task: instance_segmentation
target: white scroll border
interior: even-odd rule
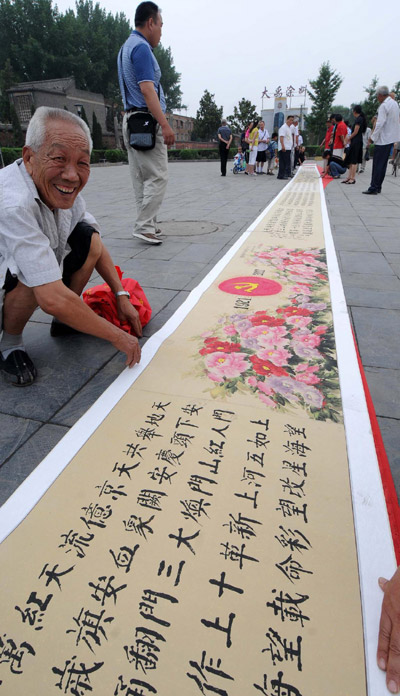
[[[321,207],[329,276],[336,345],[347,446],[359,566],[360,588],[363,614],[368,696],[386,695],[385,675],[376,666],[376,649],[382,594],[377,583],[378,576],[391,577],[396,567],[392,538],[377,457],[342,284],[335,251],[322,182],[320,178]],[[143,349],[141,363],[130,369],[126,368],[25,480],[0,509],[0,543],[20,524],[150,362],[163,342],[180,324],[271,208],[295,181],[296,177],[284,187],[194,290],[161,329],[148,339]],[[316,165],[303,165],[305,169]]]

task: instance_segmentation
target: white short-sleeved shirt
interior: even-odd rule
[[[284,139],[284,146],[286,151],[291,151],[293,145],[293,141],[291,127],[288,126],[285,122],[279,129],[278,149],[279,151],[282,149],[281,145],[281,141],[280,139],[282,135]]]
[[[260,140],[265,140],[271,138],[267,129],[261,130],[263,129],[259,129],[259,135],[258,152],[267,150],[268,144],[263,142],[260,142]]]
[[[399,106],[389,95],[380,105],[378,111],[378,116],[374,131],[372,132],[371,139],[377,145],[383,145],[392,144],[398,141],[400,136]]]
[[[78,222],[85,221],[100,231],[95,218],[87,212],[84,200],[79,193],[71,209],[57,209],[52,212],[40,198],[37,189],[21,158],[0,171],[0,290],[4,285],[7,269],[24,284],[29,287],[34,287],[61,279],[63,260],[70,250],[67,239]]]

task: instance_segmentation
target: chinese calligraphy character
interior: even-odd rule
[[[34,630],[37,631],[42,630],[43,626],[39,626],[43,619],[44,614],[53,596],[51,593],[43,600],[39,599],[36,592],[31,592],[27,600],[27,604],[36,604],[39,609],[32,609],[27,606],[23,611],[19,606],[15,606],[15,609],[21,613],[22,622],[24,623],[27,621],[30,626],[34,626]]]
[[[90,542],[94,539],[94,534],[81,535],[77,532],[74,532],[72,529],[67,533],[59,535],[64,539],[64,543],[60,544],[58,548],[64,548],[68,546],[71,548],[67,548],[66,553],[69,553],[73,549],[74,549],[78,558],[84,558],[86,555],[84,549],[89,547]]]
[[[278,528],[281,530],[281,534],[275,537],[283,548],[289,547],[291,551],[298,551],[302,554],[302,550],[307,550],[312,547],[308,539],[298,530],[285,529],[281,524]]]
[[[137,503],[142,506],[150,508],[158,511],[162,510],[161,503],[162,497],[167,495],[166,493],[159,491],[155,491],[147,489],[142,489],[139,494],[137,498]]]
[[[227,543],[223,544],[219,544],[226,550],[220,553],[220,555],[224,556],[225,560],[230,560],[234,562],[238,562],[240,570],[244,569],[243,568],[243,561],[246,560],[255,562],[259,562],[259,560],[244,553],[245,548],[245,544],[242,544],[240,548],[235,545],[230,545],[228,541]]]
[[[209,583],[218,587],[219,587],[218,597],[221,597],[223,594],[225,589],[239,594],[243,594],[244,590],[235,586],[225,583],[225,579],[226,575],[225,572],[221,572],[220,580],[213,579],[209,579]]]
[[[93,643],[100,647],[102,638],[107,639],[104,624],[110,624],[114,619],[114,617],[104,617],[105,611],[104,609],[98,614],[82,608],[78,616],[79,617],[72,617],[79,630],[75,629],[68,629],[65,633],[77,633],[76,642],[77,647],[82,639],[93,653]]]
[[[12,638],[8,638],[5,633],[0,639],[0,663],[3,662],[8,664],[12,673],[15,674],[20,674],[23,672],[22,667],[22,661],[25,655],[28,654],[35,656],[35,650],[30,644],[25,641],[21,643],[19,648]]]
[[[170,622],[154,615],[154,611],[159,599],[165,600],[173,604],[178,603],[178,600],[174,597],[168,594],[154,591],[154,590],[147,589],[143,591],[142,601],[139,602],[139,608],[141,616],[144,618],[155,622],[166,627],[170,627]]]
[[[102,576],[98,578],[98,583],[96,586],[92,581],[87,584],[95,590],[91,595],[96,601],[101,602],[101,606],[104,606],[106,600],[112,598],[115,606],[117,599],[117,593],[121,591],[127,587],[126,583],[117,588],[113,587],[113,581],[115,578],[115,576]]]
[[[228,625],[229,626],[225,627],[220,624],[220,618],[216,617],[215,621],[205,620],[207,619],[201,619],[201,623],[206,627],[221,631],[226,633],[226,647],[229,648],[232,646],[231,633],[233,621],[236,615],[234,613],[230,613],[228,619]]]
[[[141,669],[145,673],[149,670],[157,669],[158,657],[160,652],[160,648],[156,641],[165,642],[165,638],[159,633],[151,629],[140,627],[135,628],[135,644],[130,646],[123,646],[130,664],[134,663],[135,669]]]
[[[136,552],[139,548],[139,544],[136,544],[132,550],[126,546],[122,546],[116,553],[111,549],[108,550],[112,556],[116,566],[119,569],[125,569],[125,573],[128,573],[130,571],[133,558]]]
[[[297,658],[297,667],[298,671],[302,671],[301,650],[302,637],[298,636],[296,640],[297,647],[294,647],[293,641],[289,641],[287,638],[282,639],[278,632],[271,628],[270,627],[265,637],[269,640],[269,647],[263,649],[262,652],[270,652],[273,664],[275,667],[277,662],[289,661],[289,660],[293,662],[293,658]]]
[[[242,512],[238,512],[237,520],[230,512],[229,516],[231,519],[231,521],[222,525],[225,526],[229,526],[230,533],[236,533],[243,538],[248,539],[257,536],[252,525],[258,524],[258,525],[262,524],[259,521],[249,518],[242,516]]]
[[[89,691],[93,691],[90,680],[90,675],[100,669],[104,663],[96,663],[91,667],[87,667],[83,662],[79,663],[79,666],[76,666],[76,656],[72,656],[71,660],[66,660],[64,669],[55,667],[52,668],[53,673],[60,676],[60,681],[55,684],[64,694],[70,693],[74,696],[83,696]]]
[[[279,594],[276,594],[277,591],[272,589],[272,593],[277,595],[274,597],[272,602],[267,602],[266,606],[273,609],[274,615],[279,617],[283,623],[287,618],[291,622],[300,622],[301,626],[304,627],[304,621],[308,621],[311,619],[302,613],[302,609],[300,606],[308,600],[310,596],[296,593],[295,597],[293,597],[287,593],[284,594],[281,590]]]
[[[307,504],[303,504],[302,508],[297,506],[294,502],[290,501],[291,500],[280,499],[279,502],[280,507],[276,508],[276,510],[281,511],[284,517],[302,516],[305,522],[308,523],[307,514]]]
[[[73,566],[66,570],[57,572],[58,564],[54,565],[53,570],[47,570],[49,564],[45,564],[38,578],[40,579],[43,575],[47,575],[46,588],[51,582],[55,581],[60,590],[62,589],[61,586],[60,578],[65,575],[69,573],[73,570],[75,566]]]
[[[133,531],[146,539],[146,532],[153,535],[153,530],[150,525],[156,515],[152,515],[147,521],[143,521],[141,517],[136,515],[132,514],[128,520],[124,520],[123,523],[126,531],[128,532]]]

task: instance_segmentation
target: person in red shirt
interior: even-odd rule
[[[333,131],[334,127],[334,115],[331,115],[327,122],[327,128],[326,133],[322,141],[319,146],[320,148],[324,148],[323,153],[323,159],[324,161],[323,166],[323,170],[321,174],[321,178],[325,177],[328,172],[328,168],[329,156],[331,152],[331,144],[330,146]]]
[[[335,123],[336,125],[334,133],[333,151],[332,154],[342,158],[343,156],[345,145],[345,140],[347,136],[347,127],[344,122],[341,114],[335,114]]]

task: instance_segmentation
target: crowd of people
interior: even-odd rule
[[[347,171],[347,177],[340,183],[353,186],[356,182],[356,174],[364,173],[367,162],[370,158],[370,147],[374,142],[374,148],[371,185],[363,193],[369,195],[376,195],[380,193],[386,171],[388,159],[393,148],[395,154],[400,147],[400,132],[399,107],[395,99],[395,93],[390,93],[386,85],[377,89],[377,98],[380,105],[369,126],[361,105],[354,105],[352,111],[354,121],[351,127],[348,121],[344,121],[341,114],[331,114],[327,122],[326,134],[320,145],[323,150],[324,167],[321,176],[329,176],[335,179],[340,179]]]
[[[287,179],[294,176],[294,169],[305,161],[305,148],[303,144],[303,138],[299,130],[299,118],[291,115],[278,132],[269,133],[263,120],[256,118],[251,121],[241,134],[238,151],[234,158],[234,172],[243,171],[246,175],[255,177],[263,174],[274,176],[274,169],[278,168],[277,179]],[[232,131],[228,125],[226,119],[222,119],[218,134],[221,168],[221,176],[226,176],[227,161],[233,137]]]

